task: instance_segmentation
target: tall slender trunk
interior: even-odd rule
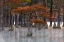
[[[61,4],[61,0],[59,0],[58,7],[58,28],[60,28],[60,14]]]
[[[55,8],[55,4],[56,4],[55,0],[53,0],[54,4],[53,2],[54,6],[54,17],[56,17]],[[56,28],[56,24],[54,19],[54,23],[53,28]]]
[[[3,2],[5,1],[1,0],[0,2],[2,3],[0,3],[1,7],[1,23],[2,29],[4,29],[3,18]]]
[[[53,12],[52,11],[53,0],[49,0],[51,1],[50,4],[50,17],[51,17]],[[50,28],[52,25],[52,21],[50,21]]]
[[[64,26],[64,3],[63,4],[63,28]],[[64,2],[64,0],[62,1]]]

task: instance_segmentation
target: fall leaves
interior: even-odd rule
[[[23,11],[23,12],[35,12],[35,11],[46,10],[47,8],[43,6],[35,4],[35,5],[32,5],[32,6],[18,7],[16,9],[17,12],[22,12]],[[14,12],[14,11],[11,11]],[[12,10],[13,10],[13,9]],[[17,10],[18,10],[18,11]]]
[[[15,14],[19,13],[23,12],[21,13],[26,13],[30,12],[30,13],[34,12],[35,13],[35,12],[39,12],[39,13],[36,14],[39,15],[42,17],[43,16],[48,19],[52,21],[56,18],[54,16],[53,14],[50,18],[50,13],[48,13],[45,11],[49,9],[45,7],[38,4],[35,4],[31,6],[18,7],[16,9],[12,9],[11,12]],[[30,22],[33,23],[41,23],[45,25],[47,23],[43,20],[39,19],[30,19]],[[38,11],[42,11],[40,12]],[[34,14],[33,14],[33,15],[34,15]]]

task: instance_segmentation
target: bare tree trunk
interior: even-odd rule
[[[57,27],[60,28],[60,14],[61,4],[61,0],[59,0],[58,7],[58,22]]]
[[[4,29],[3,25],[4,27],[3,22],[3,2],[5,1],[0,1],[1,3],[0,2],[1,6],[1,21],[2,31]]]
[[[53,1],[54,7],[54,17],[56,17],[55,8],[55,2],[56,4],[55,0],[53,0],[54,2]],[[56,25],[54,20],[54,23],[53,28],[56,28]]]
[[[63,5],[63,28],[64,26],[64,4]],[[64,2],[64,0],[62,1]]]
[[[50,4],[50,18],[52,15],[53,11],[52,10],[53,0],[49,0],[51,1]],[[52,27],[52,21],[50,21],[50,27]]]

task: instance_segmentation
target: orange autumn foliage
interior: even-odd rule
[[[13,9],[10,11],[14,14],[17,14],[18,12],[18,10],[17,9]]]
[[[30,19],[30,22],[33,23],[40,23],[45,24],[47,23],[42,20],[38,19]]]
[[[25,8],[23,7],[17,7],[17,9],[23,10]]]
[[[50,13],[42,12],[41,11],[40,15],[43,16],[52,21],[56,19],[55,18],[53,14],[50,18]]]
[[[24,8],[23,6],[23,12],[29,12],[30,11],[30,7],[29,6],[25,6]]]
[[[54,21],[56,19],[53,14],[51,17],[48,17],[49,20]]]
[[[28,15],[28,12],[32,12],[30,13],[35,12],[40,12],[36,15],[32,14],[33,16],[32,17],[33,19],[30,19],[30,22],[33,23],[42,23],[44,25],[47,23],[45,21],[38,18],[39,19],[35,19],[33,17],[37,16],[38,15],[43,16],[48,19],[52,21],[56,19],[55,18],[53,14],[50,18],[50,13],[47,13],[46,10],[47,10],[49,9],[45,7],[38,4],[35,4],[33,5],[30,7],[30,6],[18,7],[16,8],[18,9],[15,9],[11,10],[12,13],[17,14],[21,12],[23,13],[27,13]],[[45,11],[43,11],[44,9]]]
[[[45,10],[49,9],[45,7],[38,4],[33,4],[35,5],[30,6],[39,10]]]
[[[30,12],[38,11],[36,10],[38,9],[31,7],[30,7]]]
[[[16,8],[21,10],[20,11],[22,10],[22,12],[29,12],[30,11],[30,7],[28,6],[24,6],[26,7],[20,7]]]
[[[50,14],[45,12],[41,12],[40,15],[46,17],[46,18],[50,17]]]
[[[34,12],[40,10],[46,10],[46,8],[40,5],[36,4],[33,5],[30,7],[31,6],[19,7],[17,9],[20,13],[21,11],[26,13],[29,12]],[[14,1],[15,1],[16,0],[14,0]]]

